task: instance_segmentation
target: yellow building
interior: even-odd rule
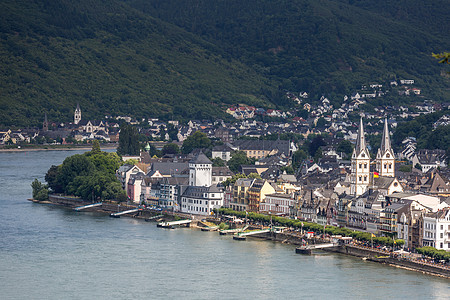
[[[235,183],[233,187],[233,190],[232,199],[230,203],[230,207],[234,210],[239,211],[246,211],[248,206],[248,191],[251,187],[255,179],[243,178],[239,178]]]
[[[266,195],[275,193],[275,189],[268,181],[260,179],[256,179],[253,183],[252,187],[248,190],[248,211],[254,212],[258,212],[259,210],[260,203],[265,200]]]

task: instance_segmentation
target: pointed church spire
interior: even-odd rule
[[[356,149],[355,149],[358,154],[362,151],[366,149],[366,144],[364,135],[364,131],[362,118],[361,116],[360,122],[356,144]]]
[[[384,153],[388,150],[391,150],[391,146],[390,137],[389,133],[388,126],[387,118],[385,118],[384,129],[382,138],[381,143],[381,153],[385,154]]]

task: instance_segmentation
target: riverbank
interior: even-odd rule
[[[338,253],[363,258],[363,259],[396,267],[450,279],[450,268],[441,266],[434,264],[410,260],[406,259],[401,256],[395,256],[390,252],[355,244],[346,244],[331,248],[321,249],[323,251]],[[148,209],[144,209],[139,211],[124,215],[124,216],[148,220],[160,214],[164,214],[164,221],[173,220],[177,218],[193,219],[193,223],[190,227],[201,228],[197,222],[205,217],[203,216],[193,216],[185,214],[168,211],[163,211]],[[257,238],[294,245],[302,245],[305,238],[297,233],[287,232],[276,233],[276,232],[261,233],[253,236]],[[79,198],[51,195],[49,201],[41,202],[31,199],[27,199],[36,203],[48,204],[72,208],[92,204]],[[104,203],[100,206],[86,209],[86,211],[92,211],[110,215],[110,214],[129,210],[136,209],[136,205],[129,205]],[[312,243],[321,242],[319,239],[309,239],[308,242]]]
[[[20,148],[17,146],[12,147],[10,146],[6,146],[0,147],[0,152],[17,152],[38,151],[46,151],[50,150],[54,151],[81,150],[91,150],[93,146],[89,145],[32,145],[26,146],[20,146]],[[101,149],[106,150],[117,149],[117,144],[101,144],[100,147]]]
[[[424,273],[445,278],[450,279],[450,268],[436,264],[408,259],[401,255],[391,252],[369,247],[362,246],[355,243],[351,243],[335,247],[319,249],[319,251],[333,252],[361,258],[370,261],[385,264],[391,266]],[[258,235],[254,235],[254,237],[288,244],[299,245],[303,245],[303,238],[297,234],[291,233],[279,233],[271,232]],[[308,243],[317,243],[326,242],[319,239],[308,239]]]

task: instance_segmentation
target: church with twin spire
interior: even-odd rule
[[[395,190],[402,189],[398,181],[395,177],[395,155],[391,145],[387,119],[385,119],[381,145],[378,150],[374,164],[375,164],[375,170],[371,170],[371,161],[370,154],[367,148],[362,118],[361,117],[356,142],[356,146],[352,154],[351,163],[351,195],[355,196],[359,196],[365,193],[369,188],[374,186],[377,181],[381,182],[382,181],[392,186]]]

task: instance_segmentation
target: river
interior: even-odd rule
[[[450,280],[382,265],[343,255],[321,252],[311,256],[295,254],[294,246],[249,238],[245,241],[235,241],[229,236],[221,236],[216,232],[206,232],[190,229],[169,230],[157,228],[156,224],[128,218],[113,219],[101,214],[72,211],[64,208],[32,203],[26,200],[31,197],[31,182],[36,178],[42,181],[47,170],[53,164],[59,164],[68,156],[83,151],[34,151],[30,152],[0,152],[0,299],[221,299],[301,299],[305,298],[324,299],[450,299]]]

